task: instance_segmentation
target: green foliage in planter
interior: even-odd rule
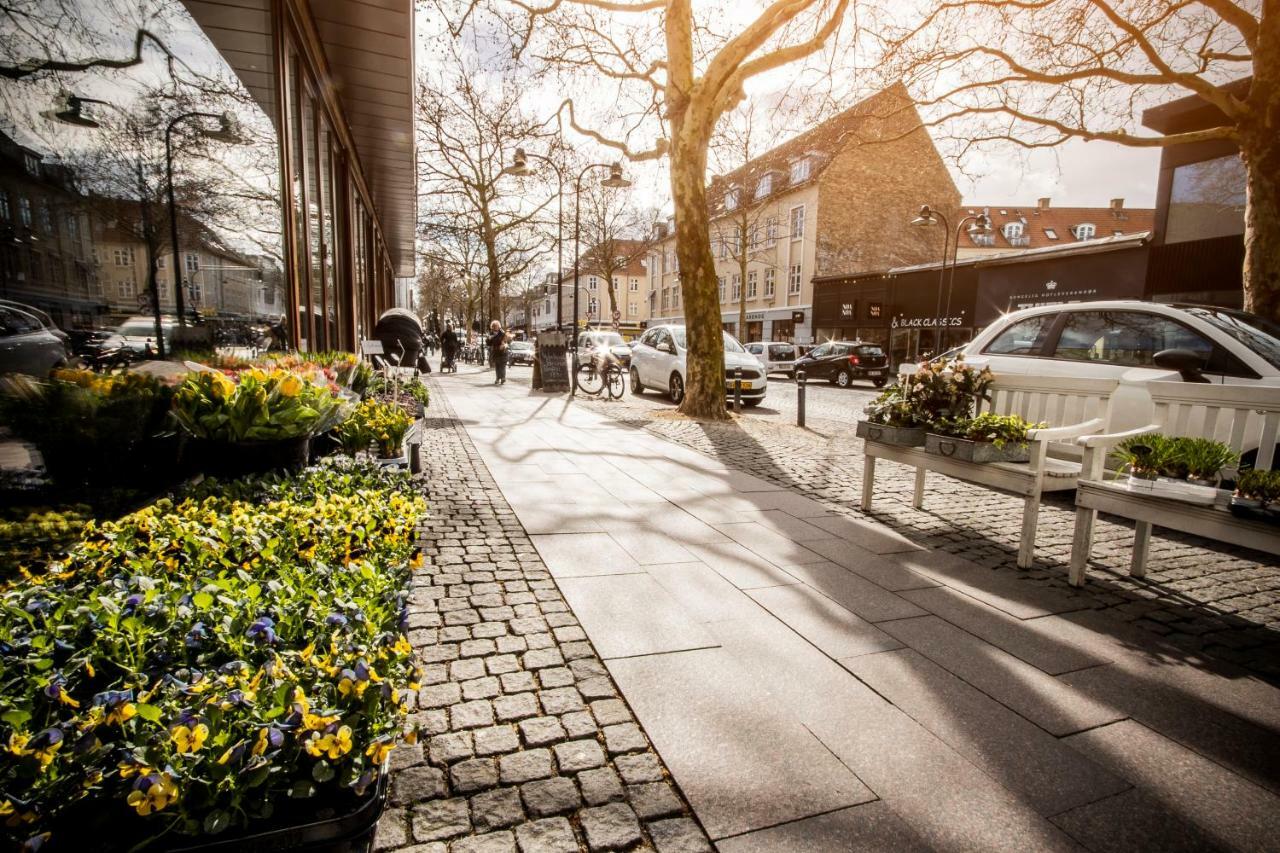
[[[402,390],[423,405],[424,408],[429,405],[430,395],[429,388],[416,376],[402,386]]]
[[[34,444],[41,454],[50,477],[61,487],[80,484],[131,483],[139,476],[148,440],[165,428],[172,390],[152,375],[136,373],[97,374],[86,370],[55,370],[47,382],[18,374],[0,379],[0,414],[16,435]]]
[[[918,409],[906,395],[905,386],[901,384],[888,387],[863,409],[870,423],[899,428],[911,428],[923,426]]]
[[[86,831],[125,845],[148,835],[218,833],[266,816],[287,799],[368,790],[403,724],[405,701],[418,686],[405,630],[406,581],[415,564],[414,529],[426,506],[401,479],[363,468],[315,469],[293,478],[266,477],[229,484],[203,484],[118,520],[86,526],[82,540],[45,574],[0,590],[0,742],[8,751],[0,770],[0,806],[6,839],[15,845],[50,833],[81,837]]]
[[[173,411],[178,421],[188,433],[197,438],[224,442],[271,441],[310,437],[326,431],[342,420],[348,408],[334,389],[313,383],[295,373],[279,369],[271,371],[254,368],[238,374],[235,381],[219,371],[203,371],[190,374],[174,393]]]
[[[1203,480],[1216,480],[1222,469],[1238,464],[1239,456],[1226,445],[1210,439],[1186,437],[1172,437],[1157,433],[1129,437],[1117,444],[1110,456],[1121,466],[1121,470],[1128,469],[1134,476],[1150,478],[1161,476],[1173,479],[1185,479],[1189,476]]]
[[[929,425],[942,421],[968,418],[972,416],[979,402],[989,400],[988,390],[995,377],[988,368],[976,369],[957,359],[951,362],[937,361],[921,366],[915,373],[902,378],[904,397],[912,403],[922,424]]]
[[[1265,505],[1273,505],[1280,504],[1280,471],[1249,469],[1238,472],[1235,494],[1239,497],[1261,501]]]
[[[1001,449],[1007,444],[1026,444],[1028,430],[1045,428],[1045,423],[1030,423],[1018,415],[998,415],[990,413],[984,413],[975,417],[941,421],[931,425],[931,430],[938,433],[980,442],[988,442]]]
[[[23,571],[38,570],[49,560],[64,557],[66,549],[77,542],[83,529],[93,515],[88,505],[77,505],[58,509],[46,507],[9,509],[0,519],[0,577]]]

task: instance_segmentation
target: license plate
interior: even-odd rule
[[[878,370],[867,371],[867,375],[873,377],[879,377],[883,375],[883,371]]]
[[[743,380],[741,383],[741,390],[751,390],[753,387],[752,382]],[[734,385],[731,380],[728,384],[728,389],[731,393],[733,391]]]

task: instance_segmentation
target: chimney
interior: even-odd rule
[[[1113,216],[1119,218],[1123,216],[1124,208],[1124,198],[1114,198],[1110,200],[1109,206]]]
[[[1049,210],[1051,198],[1047,197],[1043,197],[1038,199],[1037,200],[1037,210],[1040,211]]]

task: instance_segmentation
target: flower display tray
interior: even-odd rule
[[[1185,481],[1161,477],[1154,480],[1129,476],[1126,482],[1126,488],[1132,492],[1177,500],[1197,505],[1210,506],[1217,500],[1219,490],[1215,487],[1192,484]]]
[[[903,427],[896,427],[873,423],[865,420],[859,420],[856,426],[856,435],[861,438],[899,446],[919,447],[925,444],[926,430],[922,427],[909,428]]]
[[[1245,520],[1265,523],[1273,525],[1280,525],[1280,513],[1263,507],[1240,503],[1233,497],[1230,503],[1230,512],[1235,516]]]
[[[374,791],[344,809],[332,807],[316,809],[311,813],[319,818],[285,825],[273,819],[266,823],[278,824],[273,828],[228,835],[224,838],[193,839],[163,848],[170,853],[275,853],[279,851],[296,851],[300,853],[370,853],[376,825],[386,806],[389,774],[385,766]],[[296,814],[306,813],[299,810],[289,810]]]
[[[962,461],[979,463],[1004,462],[1024,463],[1030,460],[1029,443],[1007,443],[1001,448],[990,442],[981,442],[932,433],[926,435],[925,448],[926,452]]]

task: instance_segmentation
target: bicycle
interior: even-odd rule
[[[579,390],[591,396],[598,396],[607,391],[608,399],[617,399],[623,396],[625,389],[625,382],[623,370],[615,361],[592,355],[585,361],[579,364],[575,373],[575,382]]]

